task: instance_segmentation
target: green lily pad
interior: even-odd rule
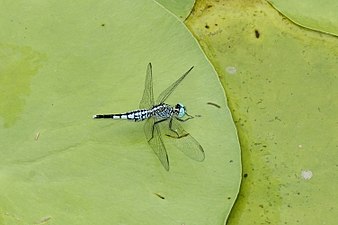
[[[338,41],[336,37],[306,29],[291,22],[264,1],[227,1],[227,2],[209,1],[196,6],[195,10],[187,22],[188,26],[199,40],[210,60],[214,63],[228,97],[229,106],[233,114],[237,126],[242,149],[243,179],[239,196],[228,220],[228,224],[240,225],[263,224],[338,224],[337,203],[338,195],[336,189],[338,182],[337,160],[338,156],[337,146],[338,82]]]
[[[268,0],[272,6],[292,21],[301,26],[311,29],[338,36],[338,17],[337,13],[338,9],[338,1],[334,0],[319,1],[313,0],[302,1],[282,0]]]
[[[153,1],[128,2],[124,1],[84,1],[80,2],[58,1],[14,1],[2,6],[0,11],[3,18],[0,22],[3,31],[0,35],[0,122],[1,150],[0,171],[0,224],[148,224],[224,224],[237,195],[241,174],[240,151],[235,127],[226,104],[225,96],[215,72],[189,31],[177,18]],[[202,162],[196,162],[187,157],[170,143],[170,137],[166,139],[170,163],[170,172],[165,170],[145,139],[142,123],[106,120],[99,121],[91,119],[93,114],[119,112],[137,109],[143,91],[146,67],[149,62],[153,63],[154,92],[156,96],[192,66],[193,70],[168,99],[169,104],[184,103],[189,113],[200,116],[181,124],[204,148],[206,159]]]

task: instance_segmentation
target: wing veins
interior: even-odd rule
[[[204,151],[202,147],[196,139],[186,131],[183,128],[180,123],[182,123],[173,117],[172,128],[172,129],[176,131],[179,135],[180,137],[176,138],[177,134],[169,129],[169,127],[168,123],[164,123],[161,125],[163,129],[166,129],[168,138],[171,138],[171,142],[182,152],[187,156],[192,159],[199,162],[204,161],[205,157],[205,155]]]
[[[183,74],[180,78],[173,83],[159,95],[156,102],[157,104],[162,103],[166,100],[175,89],[181,82],[189,73],[194,67],[192,66],[188,71]]]
[[[169,170],[169,161],[166,149],[162,139],[159,124],[153,124],[155,123],[155,119],[153,118],[149,118],[146,122],[144,126],[144,130],[146,135],[147,140],[149,144],[153,150],[163,166],[168,172]]]
[[[153,88],[152,73],[152,65],[150,62],[147,67],[146,73],[146,77],[145,82],[143,95],[139,105],[140,109],[147,109],[151,108],[154,104]]]

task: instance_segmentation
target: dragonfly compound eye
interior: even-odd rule
[[[178,112],[178,117],[181,118],[185,115],[186,110],[183,104],[179,103],[175,106],[175,107]]]

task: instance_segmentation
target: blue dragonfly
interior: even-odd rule
[[[174,90],[189,73],[194,68],[192,67],[160,94],[155,103],[153,92],[152,66],[150,62],[147,67],[146,74],[145,86],[142,98],[139,105],[139,109],[123,113],[115,114],[100,114],[92,116],[95,119],[124,119],[138,122],[146,120],[144,127],[145,136],[149,144],[159,159],[164,168],[169,172],[169,161],[167,151],[163,141],[162,132],[186,155],[192,159],[200,162],[205,159],[205,154],[203,149],[196,139],[183,129],[181,123],[193,118],[195,118],[188,114],[184,105],[180,103],[178,103],[174,106],[164,103]]]

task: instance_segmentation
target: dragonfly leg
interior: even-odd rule
[[[172,122],[173,118],[171,118],[169,122],[169,129],[177,135],[175,136],[171,136],[173,135],[166,134],[166,136],[179,139],[180,138],[185,137],[189,135],[189,133],[186,133],[182,135],[178,135],[180,134],[175,130],[172,128]],[[189,120],[187,119],[192,119],[190,118],[183,120],[179,120],[183,122]]]
[[[178,118],[180,117],[176,117],[176,119],[182,122],[187,122],[185,121],[195,118],[187,113],[185,113],[188,117],[184,119]]]
[[[154,138],[154,133],[155,125],[162,122],[166,121],[168,119],[161,119],[163,120],[155,121],[152,127],[152,130],[151,137],[148,141],[152,140],[153,136]]]

